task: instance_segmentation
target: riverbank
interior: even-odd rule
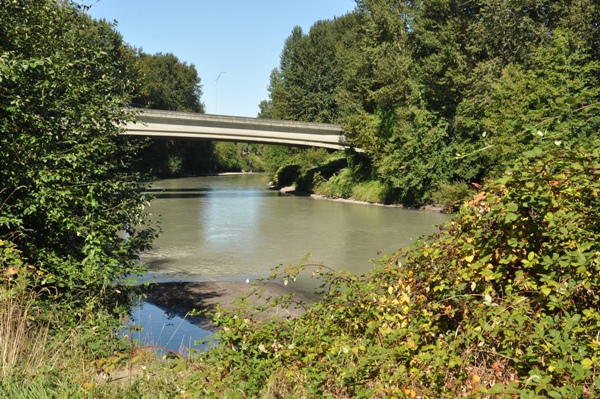
[[[407,209],[415,209],[441,213],[445,213],[445,208],[440,205],[426,205],[419,207],[407,207],[401,204],[387,204],[361,201],[350,198],[329,197],[327,196],[318,194],[314,194],[298,191],[292,186],[279,188],[279,193],[300,196],[310,196],[311,199],[326,200],[334,202],[338,202],[355,204],[376,206],[392,208]]]
[[[264,306],[270,301],[291,294],[295,294],[289,306],[273,305],[266,307],[264,311],[251,315],[255,319],[267,319],[275,317],[300,317],[305,311],[304,306],[313,303],[314,301],[282,285],[272,282],[252,283],[229,281],[192,282],[168,282],[151,285],[145,292],[146,296],[145,300],[159,307],[169,313],[185,318],[193,324],[208,330],[215,330],[211,317],[219,304],[228,309],[236,309],[235,300],[245,295],[249,303],[255,306]],[[188,316],[192,310],[205,311],[201,316]]]

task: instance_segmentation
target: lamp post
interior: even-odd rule
[[[222,74],[226,73],[226,71],[222,71],[218,76],[215,81],[215,104],[214,109],[215,107],[215,112],[213,113],[217,114],[217,98],[218,84],[219,78],[220,78]]]

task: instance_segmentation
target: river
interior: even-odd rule
[[[268,188],[269,175],[264,174],[235,174],[229,175],[162,180],[154,183],[152,190],[157,196],[150,208],[154,219],[159,219],[162,231],[152,250],[141,258],[151,268],[148,277],[158,281],[239,281],[252,280],[269,275],[274,267],[280,264],[297,264],[306,254],[311,253],[309,263],[320,263],[333,269],[344,269],[360,275],[373,269],[373,260],[409,245],[421,235],[432,233],[437,225],[449,219],[448,215],[432,212],[320,200],[286,194]],[[313,280],[301,278],[295,289],[310,295],[315,284]],[[145,319],[148,312],[154,314],[154,326],[159,316],[157,311],[145,305],[137,310],[137,321]],[[177,326],[178,320],[168,319],[171,325]]]

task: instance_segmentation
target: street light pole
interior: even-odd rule
[[[222,74],[226,73],[226,71],[222,71],[218,76],[215,81],[215,105],[214,107],[215,109],[214,113],[217,114],[217,98],[218,84],[219,78],[220,78]]]

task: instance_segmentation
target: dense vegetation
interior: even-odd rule
[[[380,201],[419,204],[430,202],[434,193],[465,193],[467,183],[482,183],[486,178],[497,177],[524,151],[531,149],[536,135],[553,132],[542,145],[546,149],[556,140],[566,140],[583,145],[598,132],[598,113],[600,65],[600,7],[596,1],[468,1],[436,0],[424,2],[372,0],[359,0],[354,12],[332,21],[319,21],[305,34],[297,27],[287,40],[281,56],[281,64],[271,75],[270,98],[261,104],[262,114],[272,118],[341,123],[353,144],[368,156],[362,167],[344,172],[336,179],[322,184],[322,192],[343,197],[353,194],[348,188],[368,184],[381,193]]]
[[[129,278],[145,271],[137,256],[150,245],[156,229],[143,224],[148,199],[131,164],[140,146],[139,142],[120,135],[121,126],[133,116],[123,106],[131,100],[134,84],[128,49],[110,23],[92,20],[78,7],[68,2],[44,1],[1,1],[0,6],[0,355],[0,397],[53,397],[53,388],[66,367],[76,367],[86,358],[110,353],[118,345],[109,339],[118,322],[118,316],[130,311]],[[40,376],[44,388],[37,392],[26,392],[33,385],[25,384],[33,375]],[[17,393],[6,393],[10,383],[19,389]],[[81,388],[81,380],[74,387]]]
[[[166,147],[168,171],[184,171],[185,151],[210,153],[230,169],[241,167],[240,154],[249,167],[282,167],[278,178],[333,195],[422,204],[434,198],[462,197],[469,182],[481,184],[479,191],[435,234],[400,252],[381,259],[375,271],[363,277],[326,271],[326,265],[299,264],[276,272],[272,278],[290,281],[305,269],[323,282],[323,298],[298,319],[259,320],[243,299],[234,311],[219,309],[213,321],[221,327],[211,350],[183,359],[163,361],[109,338],[119,315],[125,315],[130,297],[126,278],[144,271],[136,256],[150,245],[156,230],[144,224],[145,198],[136,159],[145,145],[119,135],[122,126],[137,110],[122,105],[137,102],[151,107],[202,112],[200,80],[194,68],[170,54],[146,55],[127,46],[111,24],[90,19],[81,7],[68,1],[0,1],[0,398],[114,397],[336,397],[492,397],[567,398],[600,396],[600,141],[599,137],[600,9],[596,1],[406,1],[358,0],[356,11],[332,21],[318,21],[306,35],[297,27],[284,45],[280,67],[271,73],[270,98],[261,104],[262,117],[342,123],[360,153],[332,154],[271,146],[225,145],[214,156],[213,149]],[[127,375],[123,384],[103,383]],[[176,82],[186,82],[184,91],[175,91]]]
[[[54,306],[60,305],[68,307],[62,320],[74,317],[85,318],[107,303],[115,304],[122,295],[115,282],[141,270],[136,255],[148,247],[154,233],[152,228],[140,227],[147,200],[137,182],[139,178],[129,167],[139,146],[135,141],[119,135],[121,125],[132,116],[122,107],[129,101],[133,83],[128,65],[128,50],[112,26],[102,21],[94,21],[75,7],[50,1],[26,2],[1,1],[0,13],[0,146],[2,153],[0,160],[0,241],[3,256],[9,256],[13,244],[17,246],[25,263],[18,272],[30,274],[35,287],[49,287],[43,296]]]

